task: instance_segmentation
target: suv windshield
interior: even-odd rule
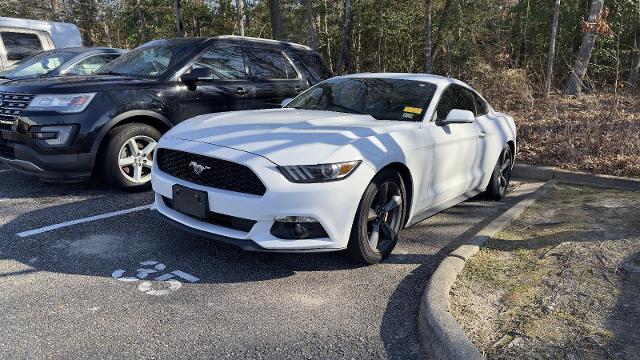
[[[157,79],[161,77],[176,65],[181,63],[186,59],[190,57],[196,48],[192,42],[179,41],[177,42],[166,42],[143,45],[121,56],[100,69],[96,74],[108,74]]]
[[[19,79],[35,78],[46,74],[54,70],[77,55],[77,53],[57,50],[55,51],[46,51],[24,59],[14,64],[10,67],[0,72],[0,77],[14,80]]]
[[[319,84],[299,96],[289,103],[286,107],[291,108],[311,110],[320,110],[370,115],[379,120],[416,121],[420,121],[433,98],[437,85],[430,83],[410,80],[370,78],[337,78]]]

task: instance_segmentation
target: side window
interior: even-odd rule
[[[444,120],[452,109],[467,110],[476,113],[475,104],[474,100],[471,94],[468,90],[456,85],[450,85],[444,92],[436,109],[436,115],[438,120]]]
[[[252,73],[257,79],[264,80],[291,79],[296,79],[298,75],[290,61],[287,59],[282,51],[251,48],[247,49],[247,55]]]
[[[113,60],[120,55],[114,54],[104,54],[98,55],[90,56],[80,61],[68,69],[65,73],[72,75],[88,75],[92,74],[100,68]]]
[[[473,94],[475,100],[477,112],[476,111],[476,116],[480,116],[485,115],[489,112],[489,106],[478,94],[474,93]]]
[[[235,47],[217,47],[208,50],[199,58],[194,63],[192,68],[206,68],[210,69],[215,80],[237,80],[246,79],[245,65],[242,53],[240,49]]]
[[[6,51],[7,60],[14,61],[21,60],[43,50],[43,48],[39,38],[36,34],[15,32],[3,31],[0,35]]]
[[[312,52],[304,52],[296,52],[293,58],[294,62],[298,68],[305,72],[306,77],[314,83],[316,83],[332,77],[331,73],[326,67],[320,55]]]

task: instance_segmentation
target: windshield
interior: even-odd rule
[[[0,72],[0,77],[14,80],[19,79],[33,78],[45,75],[54,70],[77,55],[76,53],[65,51],[46,51],[24,59],[14,64],[8,68]]]
[[[420,121],[431,101],[437,88],[436,84],[410,80],[370,78],[336,78],[316,85],[290,102],[286,107],[291,108],[313,110],[321,110],[370,115],[379,120],[416,121]]]
[[[121,56],[100,69],[96,74],[106,74],[119,75],[157,79],[188,58],[196,48],[192,42],[180,41],[181,42],[164,43],[157,45],[144,45],[133,50]]]

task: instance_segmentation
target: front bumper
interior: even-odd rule
[[[295,252],[343,250],[347,246],[353,222],[362,194],[375,174],[372,168],[364,164],[357,169],[346,179],[334,182],[309,184],[297,184],[289,182],[277,169],[275,164],[263,157],[237,150],[208,144],[168,138],[162,138],[159,147],[194,153],[226,160],[242,164],[252,169],[268,189],[263,196],[252,195],[211,188],[190,183],[166,174],[154,167],[152,175],[152,183],[155,193],[155,209],[165,217],[200,234],[207,234],[207,237],[228,242],[250,250]],[[172,198],[172,188],[176,184],[208,192],[209,211],[235,217],[257,221],[247,233],[202,221],[176,211],[166,205],[161,197]],[[291,240],[274,237],[270,231],[276,216],[309,216],[314,218],[322,225],[328,236],[327,238]]]
[[[55,181],[81,181],[91,177],[93,165],[95,160],[95,154],[90,153],[70,154],[42,154],[38,152],[31,147],[24,144],[0,140],[0,160],[12,168],[24,173],[48,180]]]

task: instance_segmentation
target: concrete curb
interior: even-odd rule
[[[640,179],[629,178],[603,175],[596,175],[580,172],[576,172],[564,170],[553,167],[549,167],[521,164],[515,164],[513,170],[512,174],[514,178],[526,179],[542,181],[546,181],[554,179],[559,182],[571,184],[584,185],[622,190],[640,191]]]
[[[516,218],[528,207],[534,204],[536,200],[543,196],[556,181],[550,180],[543,184],[522,185],[532,192],[478,232],[469,242],[457,248],[441,262],[431,277],[420,301],[418,319],[420,337],[423,345],[431,356],[436,359],[468,360],[475,359],[483,359],[484,357],[467,336],[450,312],[449,293],[458,275],[463,269],[467,260],[473,256],[497,233],[503,229]]]

